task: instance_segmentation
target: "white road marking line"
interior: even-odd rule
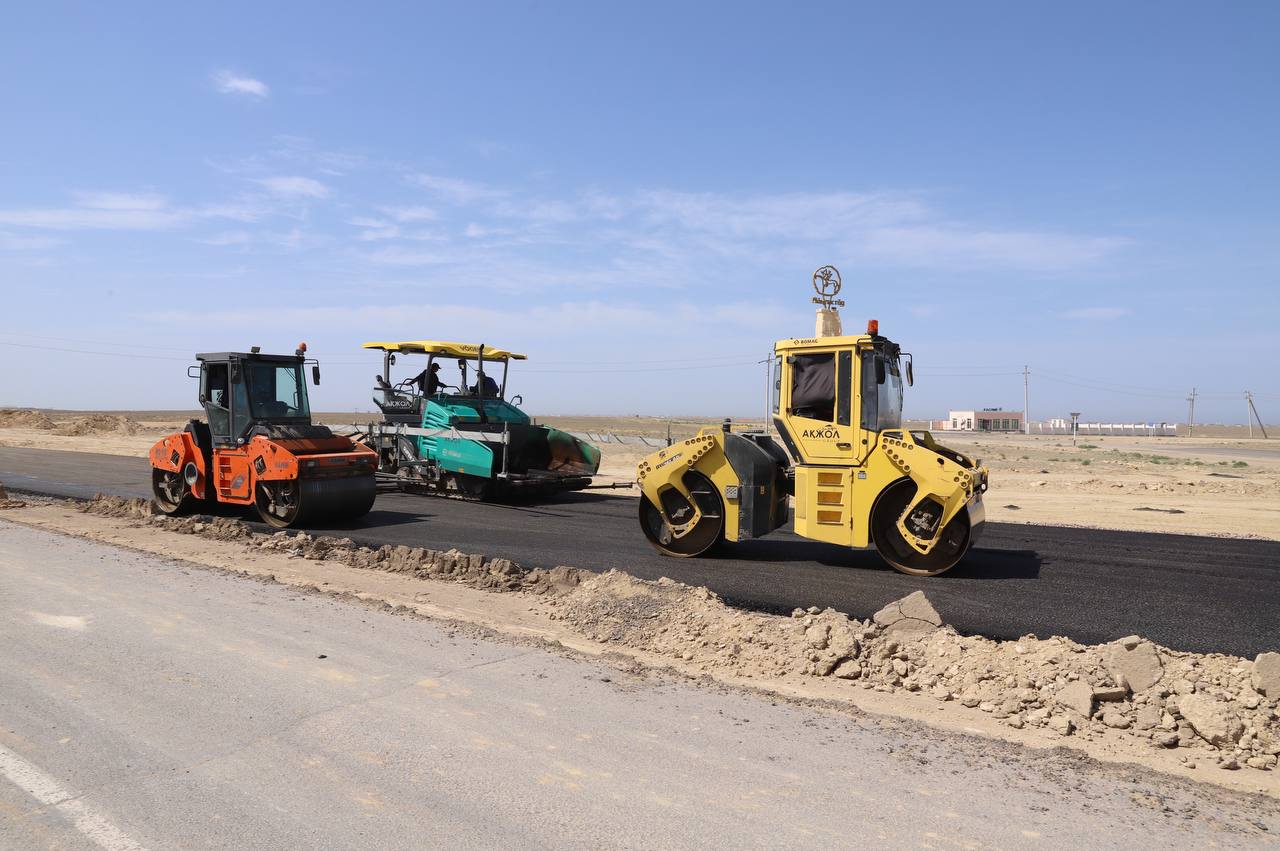
[[[84,616],[62,615],[52,615],[31,610],[30,615],[35,622],[48,626],[79,631],[86,630],[89,618]]]
[[[17,754],[0,745],[0,774],[44,805],[53,807],[69,818],[80,833],[106,851],[144,851],[143,847],[122,832],[113,824],[47,774]]]

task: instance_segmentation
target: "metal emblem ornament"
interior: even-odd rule
[[[845,306],[845,301],[836,299],[841,289],[842,283],[839,271],[833,265],[826,265],[816,270],[812,275],[813,286],[817,295],[812,299],[813,303],[821,305],[825,310]]]

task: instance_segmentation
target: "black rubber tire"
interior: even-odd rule
[[[169,516],[180,516],[191,512],[198,501],[191,493],[190,488],[186,483],[181,472],[174,472],[152,467],[153,504],[163,514]]]
[[[941,540],[928,555],[923,555],[909,545],[898,530],[897,521],[916,494],[916,484],[910,479],[901,479],[888,487],[879,496],[873,510],[871,520],[871,532],[874,545],[883,559],[898,571],[911,576],[937,576],[949,570],[962,560],[969,548],[972,540],[968,510],[961,510],[942,532]]]
[[[641,528],[650,544],[660,553],[667,556],[682,558],[697,557],[708,553],[724,541],[724,512],[723,503],[715,485],[702,474],[691,470],[684,474],[682,482],[694,498],[702,515],[700,522],[691,532],[679,539],[671,537],[670,527],[663,519],[661,514],[648,498],[642,494],[639,503],[639,519]]]

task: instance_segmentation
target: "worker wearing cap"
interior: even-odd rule
[[[421,393],[429,396],[437,394],[443,385],[438,376],[441,364],[433,362],[430,366],[417,375],[413,380],[418,386]]]

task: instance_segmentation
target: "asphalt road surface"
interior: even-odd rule
[[[487,505],[392,493],[379,495],[373,511],[351,528],[314,530],[375,545],[392,544],[448,548],[510,558],[526,566],[569,565],[596,570],[618,568],[648,579],[663,576],[709,587],[734,605],[779,613],[816,604],[866,618],[886,603],[917,589],[925,590],[945,620],[961,631],[1008,639],[1031,633],[1041,636],[1064,635],[1085,643],[1099,643],[1136,633],[1178,650],[1254,655],[1280,646],[1280,542],[1008,524],[987,524],[982,539],[961,564],[939,578],[911,578],[889,569],[873,551],[856,551],[805,540],[782,529],[765,538],[728,546],[717,557],[680,560],[657,555],[638,528],[636,499],[588,491],[536,506]],[[97,492],[150,497],[149,468],[145,459],[57,451],[0,448],[0,479],[9,487],[62,496],[87,497]]]
[[[330,848],[1093,847],[1211,847],[1246,846],[1280,829],[1275,805],[1126,767],[1103,768],[1071,755],[951,736],[910,724],[771,702],[755,696],[634,675],[522,646],[480,640],[439,625],[0,521],[0,846],[7,849]]]

